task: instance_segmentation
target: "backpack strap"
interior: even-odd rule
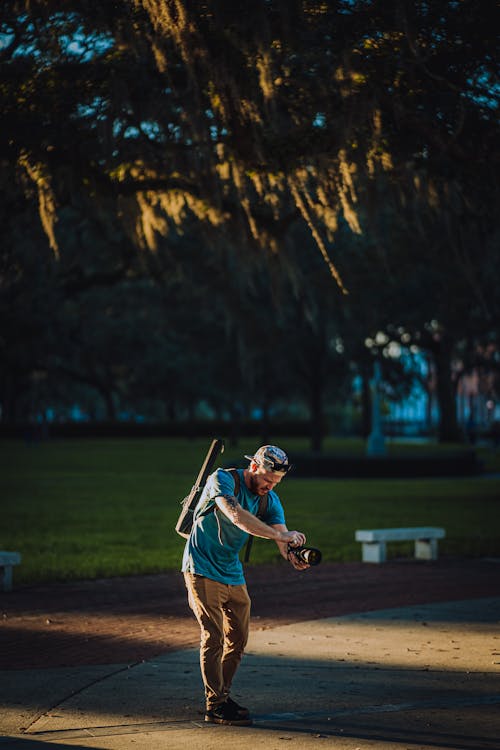
[[[267,511],[268,499],[268,492],[266,494],[260,497],[259,504],[256,515],[261,521],[265,516]],[[237,470],[233,468],[225,470],[230,473],[233,478],[235,485],[234,493],[236,497],[239,493],[240,487],[240,478],[239,474]]]
[[[266,495],[261,496],[258,509],[256,516],[261,520],[263,520],[267,512],[268,500],[268,493],[264,494]]]
[[[255,516],[261,520],[263,520],[267,512],[268,500],[268,492],[266,494],[260,497],[258,509]],[[240,479],[238,471],[235,469],[228,469],[227,471],[232,474],[235,484],[235,489],[234,493],[236,497],[239,492],[240,486]],[[248,562],[253,541],[253,535],[249,535],[249,537],[246,546],[244,557],[244,562]]]
[[[239,474],[237,470],[233,468],[232,468],[225,470],[229,473],[230,473],[234,481],[234,495],[237,496],[239,492],[240,488],[240,478]]]

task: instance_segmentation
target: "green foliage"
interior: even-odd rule
[[[1,443],[0,492],[2,499],[2,529],[0,548],[20,551],[24,560],[15,573],[16,583],[26,583],[143,574],[179,569],[184,541],[173,531],[181,500],[190,489],[209,443],[205,440],[150,439],[146,440],[102,440],[55,441],[32,446],[8,440]],[[440,544],[441,554],[481,556],[500,554],[499,479],[474,479],[400,480],[286,480],[280,489],[289,527],[304,530],[311,545],[321,548],[326,561],[351,561],[360,559],[360,545],[353,540],[356,528],[421,525],[444,526],[448,535]],[[251,564],[279,561],[277,547],[271,542],[255,539]],[[243,454],[254,451],[255,443],[249,442],[228,449],[221,459],[225,463],[238,462]],[[306,442],[296,439],[279,442],[287,449],[300,450]],[[389,554],[411,554],[411,549],[405,544],[389,547]],[[350,450],[358,452],[362,444],[351,442]]]

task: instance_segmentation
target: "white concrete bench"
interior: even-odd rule
[[[415,541],[415,557],[419,559],[433,560],[438,558],[438,539],[445,537],[445,530],[437,527],[413,527],[409,528],[398,528],[359,530],[355,531],[355,540],[362,543],[362,562],[379,563],[386,561],[386,543],[394,541]]]
[[[21,560],[21,556],[19,552],[4,551],[0,551],[0,587],[5,591],[10,591],[12,588],[12,569],[14,565],[20,564]]]

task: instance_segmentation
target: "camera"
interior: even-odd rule
[[[294,554],[297,559],[311,566],[316,566],[321,562],[322,556],[321,551],[315,548],[307,547],[303,546],[295,547],[288,545],[288,552]]]

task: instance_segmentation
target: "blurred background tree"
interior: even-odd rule
[[[327,405],[346,398],[354,372],[367,382],[376,348],[364,345],[383,330],[389,341],[420,347],[435,367],[442,441],[462,437],[456,414],[456,361],[488,345],[498,352],[498,38],[491,33],[499,8],[488,0],[430,2],[347,0],[324,2],[261,0],[251,4],[225,0],[123,0],[108,5],[89,0],[28,2],[4,0],[0,27],[2,211],[2,421],[33,419],[44,404],[82,399],[82,390],[97,394],[109,419],[132,412],[158,416],[158,403],[171,418],[193,413],[202,401],[236,422],[253,408],[263,415],[263,428],[272,403],[302,403],[311,423],[311,445],[320,449]],[[386,357],[386,370],[398,367]]]

